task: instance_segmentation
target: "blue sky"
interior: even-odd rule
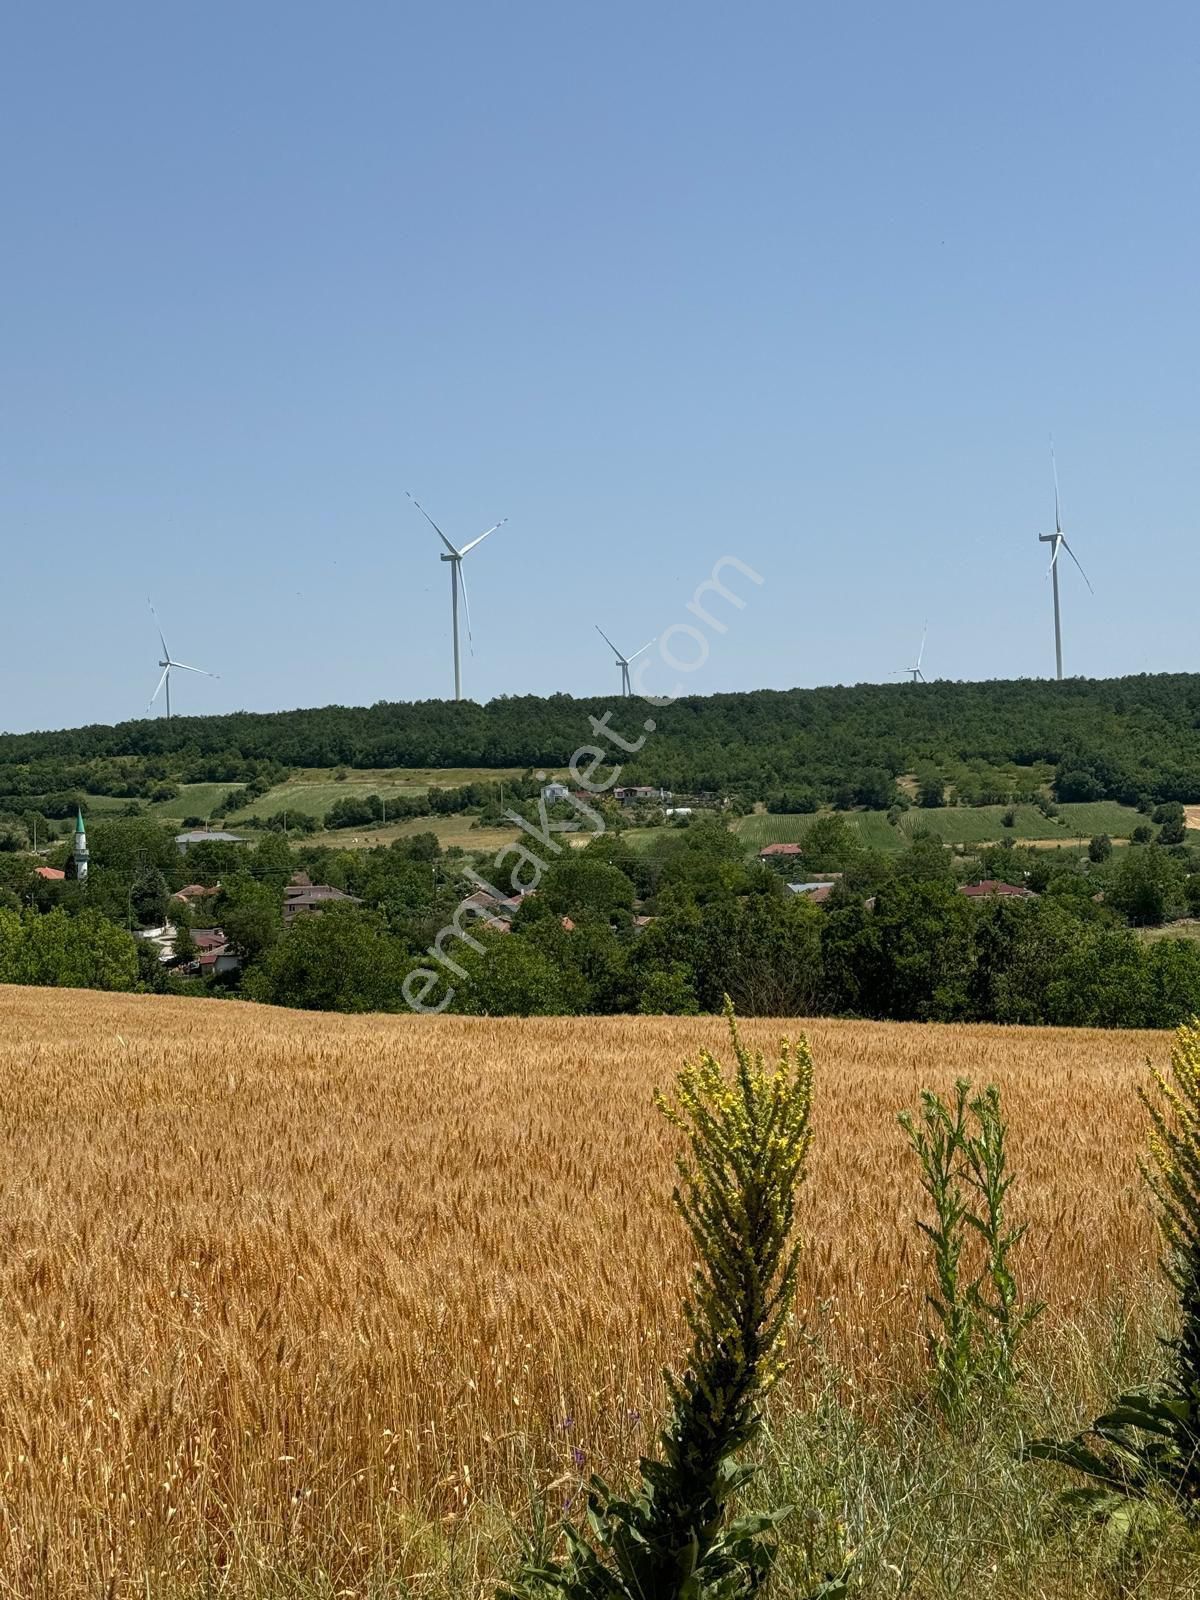
[[[173,651],[222,675],[177,681],[177,710],[208,711],[442,696],[450,689],[448,575],[406,489],[463,541],[503,514],[511,521],[466,561],[476,647],[463,666],[467,693],[603,692],[617,683],[595,621],[629,649],[687,617],[686,602],[720,555],[735,555],[765,577],[686,686],[689,692],[881,679],[910,660],[928,616],[928,674],[961,678],[1050,674],[1054,657],[1043,532],[1053,518],[1047,440],[1055,436],[1067,529],[1097,591],[1064,574],[1066,670],[1096,675],[1195,667],[1198,172],[1200,21],[1191,7],[725,4],[62,5],[8,9],[0,52],[0,200],[4,214],[0,324],[0,727],[15,729],[140,716],[156,680],[152,592]]]

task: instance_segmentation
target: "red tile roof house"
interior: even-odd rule
[[[795,857],[803,854],[803,847],[798,843],[791,843],[776,842],[767,845],[758,851],[759,860],[778,858]]]
[[[983,880],[979,883],[960,886],[958,892],[963,895],[974,898],[989,897],[1012,897],[1030,899],[1038,897],[1034,892],[1025,887],[1011,884],[998,880]]]
[[[189,884],[174,893],[170,898],[189,904],[201,899],[215,895],[219,892],[219,885],[213,886],[206,886],[199,884]]]
[[[65,871],[47,866],[40,866],[34,869],[35,874],[45,880],[52,881],[56,881],[65,880]]]
[[[824,904],[831,896],[836,886],[836,882],[825,880],[787,883],[787,889],[794,894],[802,896],[811,903],[818,904]]]

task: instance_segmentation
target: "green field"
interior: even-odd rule
[[[171,800],[153,803],[147,808],[150,814],[163,820],[181,820],[189,816],[208,818],[212,809],[232,791],[243,786],[227,782],[208,782],[181,785],[177,797]]]
[[[915,830],[926,828],[939,835],[945,844],[985,844],[1009,837],[1023,841],[1073,844],[1103,831],[1114,838],[1127,838],[1133,827],[1146,820],[1133,808],[1108,801],[1062,805],[1058,818],[1047,818],[1034,806],[1016,806],[1014,827],[1006,829],[1002,820],[1008,808],[1002,806],[976,807],[913,808],[903,813],[894,827],[884,811],[864,811],[845,814],[866,846],[887,851],[905,848]],[[733,828],[755,850],[773,842],[801,842],[814,817],[810,815],[773,815],[760,813],[739,819]]]
[[[340,780],[331,777],[329,769],[303,769],[283,783],[273,788],[247,808],[230,814],[228,821],[235,823],[249,815],[269,816],[284,809],[301,812],[320,820],[339,799],[362,798],[375,794],[412,796],[427,793],[431,787],[454,787],[473,782],[501,782],[522,776],[522,768],[491,769],[473,768],[419,769],[394,769],[355,770]]]

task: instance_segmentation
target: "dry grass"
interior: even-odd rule
[[[667,1203],[673,1145],[649,1098],[700,1043],[722,1048],[722,1024],[711,1019],[503,1020],[333,1017],[214,1002],[8,988],[0,996],[0,1591],[33,1599],[176,1594],[170,1583],[223,1575],[233,1593],[258,1561],[278,1558],[331,1575],[328,1593],[352,1595],[387,1561],[412,1576],[442,1559],[428,1541],[448,1538],[480,1497],[520,1505],[530,1481],[622,1460],[646,1445],[661,1364],[677,1349],[686,1252]],[[817,1022],[807,1026],[817,1064],[815,1152],[802,1210],[805,1247],[800,1306],[832,1362],[854,1375],[856,1392],[880,1393],[919,1362],[920,1288],[913,1224],[917,1185],[894,1116],[926,1084],[945,1087],[959,1074],[999,1081],[1011,1110],[1031,1287],[1051,1303],[1047,1324],[1085,1314],[1152,1263],[1156,1243],[1135,1170],[1142,1129],[1134,1092],[1148,1057],[1166,1062],[1167,1035]],[[779,1025],[747,1022],[746,1036],[768,1045]]]

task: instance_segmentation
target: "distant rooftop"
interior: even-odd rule
[[[245,837],[221,830],[198,829],[183,832],[175,835],[175,841],[179,846],[205,842],[234,843],[244,843],[249,842]]]

